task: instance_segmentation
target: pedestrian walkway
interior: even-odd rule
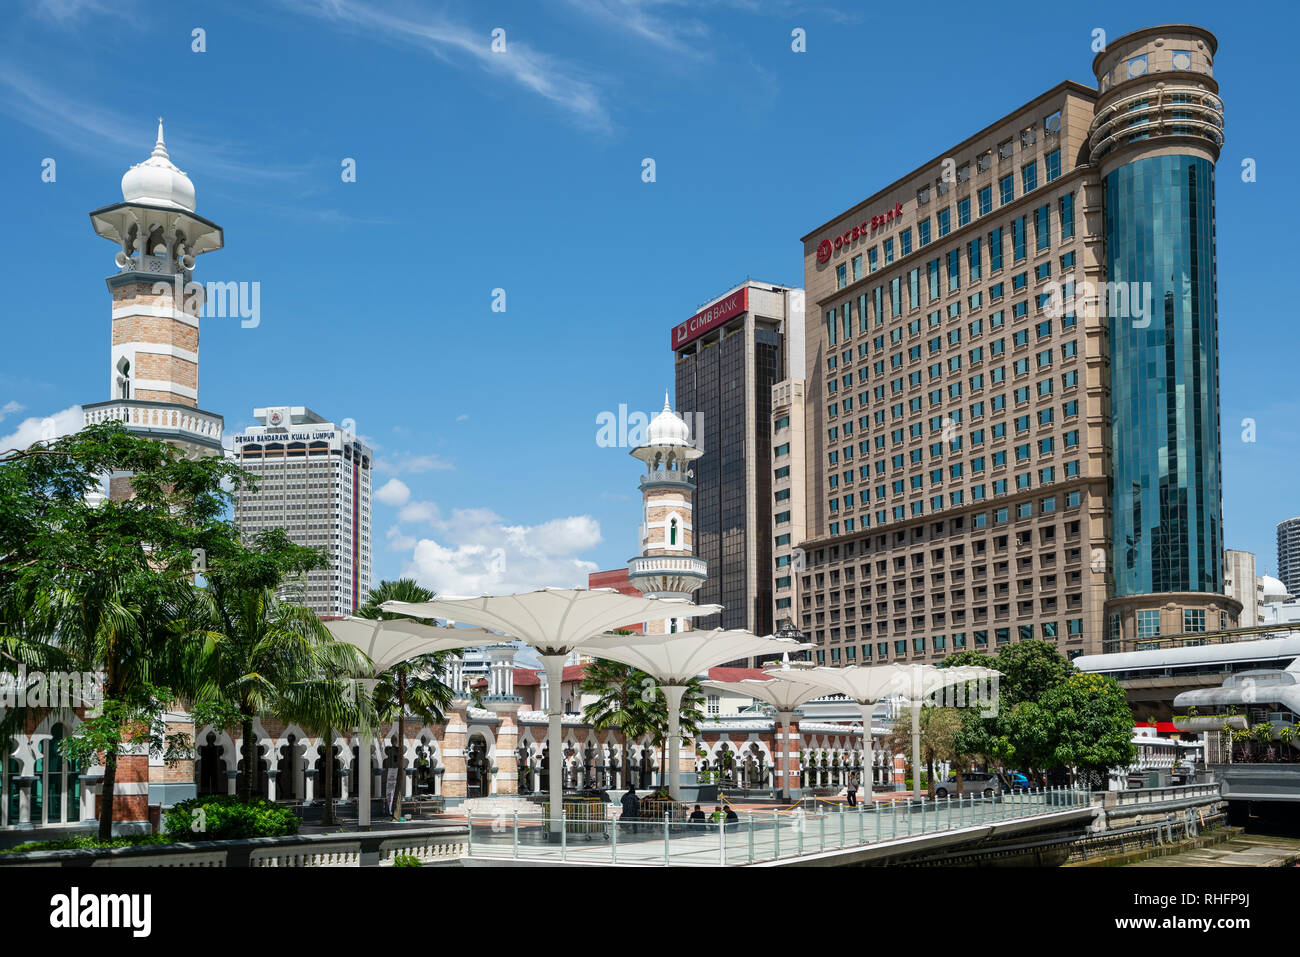
[[[552,832],[542,820],[509,817],[469,815],[470,834],[465,855],[471,858],[579,864],[734,866],[776,861],[848,850],[906,838],[961,830],[1081,808],[1091,804],[1088,792],[1063,789],[921,802],[876,802],[873,807],[852,809],[838,803],[820,802],[787,810],[741,809],[736,823],[714,822],[699,824],[657,821],[625,822],[613,816],[613,805],[607,819],[567,821],[562,829]]]

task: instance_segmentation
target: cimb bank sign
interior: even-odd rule
[[[674,350],[682,347],[711,330],[748,311],[748,295],[749,287],[746,286],[696,314],[686,321],[674,327],[672,331],[672,346]]]

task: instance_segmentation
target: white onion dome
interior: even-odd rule
[[[1284,583],[1275,577],[1266,575],[1260,576],[1263,592],[1264,601],[1286,601],[1290,596]]]
[[[690,428],[682,418],[672,411],[666,393],[664,408],[649,424],[646,434],[646,444],[650,446],[690,446]]]
[[[124,201],[182,209],[191,212],[195,211],[195,191],[191,180],[171,162],[164,143],[162,119],[160,117],[156,144],[150,157],[144,161],[131,167],[124,175],[121,182]]]

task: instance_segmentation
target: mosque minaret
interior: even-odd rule
[[[689,425],[672,411],[666,393],[664,408],[648,425],[644,442],[631,450],[630,454],[645,463],[646,469],[640,480],[643,502],[643,517],[640,529],[640,555],[629,561],[628,581],[648,597],[693,600],[693,595],[707,578],[707,561],[693,555],[693,527],[692,522],[694,479],[690,465],[704,453],[692,443]],[[660,634],[689,630],[690,620],[672,618],[645,623],[645,634]]]

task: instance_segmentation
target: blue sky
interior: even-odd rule
[[[1216,71],[1228,110],[1217,192],[1226,544],[1258,553],[1261,571],[1276,571],[1275,522],[1300,512],[1293,476],[1300,446],[1295,383],[1298,344],[1283,252],[1292,246],[1273,197],[1292,189],[1298,130],[1278,104],[1290,80],[1296,12],[1288,5],[1255,4],[1226,16],[1223,3],[1092,4],[1072,9],[936,2],[920,7],[742,0],[530,0],[525,3],[274,0],[169,6],[167,15],[127,15],[109,0],[47,0],[8,6],[0,46],[0,173],[7,215],[0,242],[8,280],[0,382],[3,448],[34,437],[42,417],[72,423],[78,403],[107,399],[111,246],[93,235],[86,212],[119,200],[121,173],[148,156],[161,114],[172,160],[194,180],[198,212],[225,227],[226,249],[201,257],[196,279],[261,283],[260,325],[210,318],[202,328],[201,407],[224,414],[229,433],[249,425],[254,406],[303,404],[336,421],[350,417],[377,449],[376,578],[414,572],[447,594],[584,582],[588,569],[622,566],[637,547],[636,463],[622,449],[598,447],[596,417],[606,410],[657,410],[672,379],[670,327],[746,276],[801,286],[801,235],[1065,78],[1089,82],[1093,29],[1116,35],[1159,22],[1197,22],[1220,36]],[[1240,181],[1242,158],[1256,160],[1258,182]],[[342,182],[342,159],[356,159],[356,183]],[[807,53],[791,51],[793,29],[806,30]],[[206,31],[206,53],[191,52],[193,28]],[[55,183],[40,181],[44,158],[57,161]],[[1256,421],[1256,442],[1241,441],[1243,418]],[[505,30],[506,53],[491,52],[493,30]],[[656,161],[656,182],[641,181],[645,157]],[[505,312],[492,311],[493,289],[505,289]]]

